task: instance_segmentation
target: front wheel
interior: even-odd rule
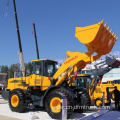
[[[72,96],[67,92],[64,90],[60,89],[56,89],[56,90],[50,92],[48,96],[46,98],[45,102],[45,106],[46,110],[50,116],[54,119],[60,119],[61,107],[61,101],[62,103],[61,98],[64,96],[68,97],[67,98],[67,106],[69,106],[72,108],[68,109],[67,110],[67,118],[69,118],[73,111],[73,108],[74,104]]]
[[[25,111],[27,107],[27,105],[25,101],[25,97],[24,92],[20,89],[16,89],[14,90],[10,93],[9,100],[9,106],[12,111],[18,112],[22,113],[20,112],[25,112]]]

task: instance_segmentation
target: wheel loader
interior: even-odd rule
[[[72,52],[68,51],[66,54],[65,60],[58,70],[56,72],[55,66],[57,62],[53,60],[46,59],[42,59],[32,60],[33,68],[33,73],[30,75],[26,77],[15,78],[11,78],[8,80],[8,84],[6,90],[2,92],[2,97],[9,100],[9,106],[12,111],[19,112],[24,112],[29,104],[33,104],[34,106],[38,106],[45,107],[47,112],[51,117],[55,119],[59,119],[60,118],[61,106],[61,97],[66,96],[67,98],[67,105],[70,109],[67,109],[67,117],[69,118],[73,111],[76,105],[81,106],[85,106],[89,107],[91,103],[90,97],[88,93],[84,89],[80,89],[77,87],[70,86],[73,80],[70,76],[74,74],[74,78],[76,76],[78,72],[82,69],[88,64],[98,59],[103,55],[108,54],[112,49],[117,39],[116,36],[113,36],[110,31],[106,28],[106,25],[103,25],[103,21],[102,21],[97,24],[92,25],[84,27],[76,27],[76,31],[75,35],[79,40],[80,41],[85,44],[88,49],[88,52],[84,53],[76,52]],[[98,54],[94,56],[91,55],[95,52]],[[80,112],[85,110],[83,109],[79,109]]]
[[[12,111],[19,112],[25,112],[25,111],[29,104],[33,104],[34,106],[45,107],[45,108],[47,112],[52,118],[56,119],[60,119],[61,107],[61,98],[65,96],[66,96],[67,100],[67,117],[69,118],[72,113],[74,110],[75,106],[84,106],[88,108],[90,107],[91,102],[89,94],[83,89],[79,89],[78,87],[71,87],[70,84],[72,83],[73,79],[71,79],[71,75],[77,76],[78,72],[82,69],[88,64],[98,59],[103,55],[108,54],[112,49],[117,39],[119,39],[112,35],[115,35],[110,33],[113,31],[109,31],[109,28],[105,28],[107,24],[104,25],[103,22],[104,20],[96,24],[84,27],[76,27],[76,30],[75,35],[78,39],[81,42],[87,46],[88,52],[84,53],[67,51],[66,53],[65,60],[58,70],[57,69],[57,72],[55,67],[57,63],[56,61],[47,59],[41,59],[33,60],[31,61],[33,66],[33,72],[31,75],[25,76],[25,69],[24,65],[22,49],[19,31],[18,26],[17,15],[16,11],[15,0],[13,0],[15,15],[19,46],[20,50],[20,61],[22,69],[23,77],[16,78],[12,78],[8,79],[8,83],[6,89],[2,91],[2,97],[9,100],[9,106]],[[82,112],[86,110],[81,107],[78,111]],[[93,56],[92,56],[96,51],[97,55]]]
[[[97,107],[101,106],[103,101],[102,100],[103,92],[105,96],[105,101],[104,99],[105,105],[109,105],[111,103],[111,99],[115,100],[114,99],[114,96],[113,91],[115,86],[117,86],[118,90],[120,90],[120,85],[116,84],[110,82],[106,84],[102,84],[101,81],[104,74],[108,72],[112,69],[114,68],[118,68],[120,65],[120,61],[119,61],[114,58],[108,58],[107,56],[106,60],[100,63],[95,65],[95,71],[96,71],[93,76],[94,76],[93,78],[89,75],[85,74],[81,74],[77,75],[75,79],[72,84],[72,86],[77,86],[81,88],[86,88],[88,93],[89,93],[91,100],[92,104],[94,102]]]

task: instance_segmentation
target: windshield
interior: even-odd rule
[[[81,88],[87,88],[87,87],[91,82],[92,81],[91,77],[87,76],[83,77],[78,77],[80,76],[76,77],[76,78],[73,82],[74,87],[75,86],[79,86]]]
[[[52,77],[55,73],[56,72],[55,65],[56,63],[52,61],[45,61],[44,75],[45,76],[49,77],[48,76]]]

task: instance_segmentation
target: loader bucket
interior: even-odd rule
[[[76,27],[76,30],[75,37],[77,37],[80,42],[86,45],[86,46],[88,50],[88,51],[92,51],[97,53],[101,55],[104,55],[109,53],[112,49],[114,45],[118,38],[116,38],[116,35],[114,36],[113,37],[114,33],[111,34],[112,30],[110,32],[109,29],[111,27],[106,28],[107,24],[107,22],[104,26],[103,24],[104,20],[103,20],[97,24],[92,25],[84,27]]]

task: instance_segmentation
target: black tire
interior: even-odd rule
[[[1,95],[2,88],[0,88],[0,93]]]
[[[103,98],[96,98],[94,103],[96,104],[94,105],[98,107],[102,106],[102,99]],[[101,103],[99,104],[98,105],[97,101],[100,101]]]
[[[23,90],[19,89],[16,89],[12,91],[9,96],[9,106],[12,111],[19,112],[21,113],[26,111],[27,105],[25,101],[25,96]],[[17,96],[18,98],[18,104],[15,106],[14,107],[12,101],[11,103],[12,100],[10,99],[14,96]],[[14,101],[14,100],[13,99],[13,101]]]
[[[89,95],[85,90],[80,96],[80,101],[79,99],[80,103],[77,105],[79,106],[75,108],[75,111],[78,112],[82,113],[87,111],[90,107],[91,103],[91,100]],[[77,108],[78,108],[78,109],[77,110]]]
[[[65,90],[61,89],[57,89],[55,90],[50,92],[48,96],[46,98],[45,103],[45,107],[48,114],[54,119],[60,119],[60,116],[61,110],[60,108],[60,112],[56,113],[55,112],[51,110],[50,105],[51,100],[56,97],[61,99],[61,97],[66,96],[67,98],[67,106],[70,106],[70,109],[67,109],[67,118],[69,118],[73,111],[74,103],[74,101],[72,95]]]
[[[111,93],[111,98],[114,102],[115,101],[114,94],[113,90]]]
[[[34,105],[35,108],[42,108],[38,105]]]
[[[111,104],[111,100],[107,103],[105,103],[105,106],[109,106]]]

